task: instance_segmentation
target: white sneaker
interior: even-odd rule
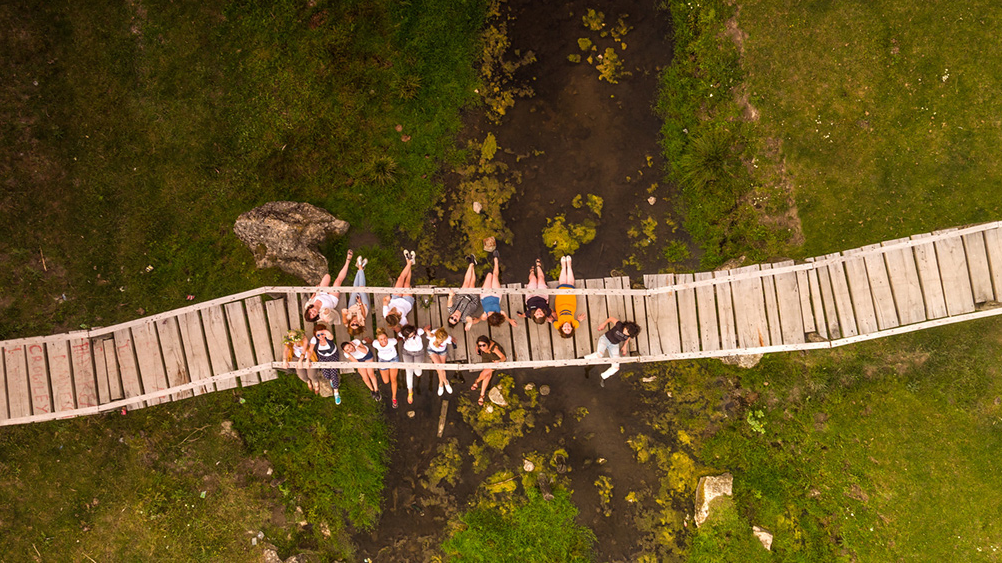
[[[612,364],[609,368],[601,373],[602,379],[607,379],[619,371],[619,364]]]
[[[360,269],[363,267],[362,264],[362,260],[363,260],[362,256],[358,255],[356,259],[356,266],[359,270]]]
[[[409,261],[410,259],[408,250],[405,249],[401,252],[403,252],[403,256],[405,259],[405,261]]]
[[[410,261],[412,264],[412,265],[416,264],[416,254],[414,250],[410,251]]]
[[[447,383],[446,382],[445,387],[446,389],[449,394],[453,394],[453,390],[451,386]]]
[[[591,353],[584,356],[583,355],[583,359],[595,359],[600,357],[600,356],[596,351],[595,353]]]
[[[362,259],[361,262],[360,269],[362,269],[364,270],[367,265],[368,261],[366,257],[365,259]]]
[[[438,393],[437,391],[438,396],[442,396],[443,395],[444,387],[440,385],[438,388]]]

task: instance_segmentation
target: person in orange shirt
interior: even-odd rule
[[[554,300],[554,312],[556,317],[552,324],[562,338],[572,338],[576,329],[579,325],[579,321],[585,320],[585,313],[575,316],[577,305],[577,295],[557,295]],[[575,280],[573,272],[571,256],[562,256],[561,261],[561,271],[559,275],[557,288],[574,288]]]

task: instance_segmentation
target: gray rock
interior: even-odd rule
[[[493,403],[499,406],[504,407],[508,405],[502,393],[498,386],[494,386],[489,390],[488,395],[489,400]]]
[[[764,529],[757,526],[753,526],[753,533],[767,550],[771,551],[771,547],[773,540],[773,535]]]
[[[277,555],[277,550],[274,546],[266,545],[262,555],[262,563],[282,563],[282,559]]]
[[[732,496],[732,491],[733,477],[729,472],[718,476],[706,476],[699,479],[697,487],[695,506],[695,522],[697,527],[702,525],[709,515],[709,506],[711,501],[721,495]]]
[[[234,225],[234,232],[248,247],[253,254],[258,268],[277,267],[288,273],[303,279],[308,284],[317,284],[328,271],[327,259],[317,250],[318,245],[333,235],[342,236],[348,231],[349,224],[336,218],[325,210],[306,203],[288,202],[270,202],[240,215]]]
[[[749,355],[734,355],[721,357],[720,360],[726,365],[731,365],[747,369],[754,367],[760,362],[764,355],[762,354],[751,354]]]

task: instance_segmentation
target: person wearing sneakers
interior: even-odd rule
[[[597,331],[602,331],[608,326],[609,330],[599,338],[595,352],[584,357],[587,358],[601,358],[607,351],[610,358],[618,358],[626,353],[629,340],[637,336],[641,330],[635,322],[629,321],[620,321],[613,317],[609,317],[597,327]],[[613,362],[609,368],[600,374],[603,381],[618,372],[620,363]]]
[[[472,326],[480,321],[485,320],[493,327],[498,327],[507,322],[513,327],[517,324],[515,320],[508,317],[507,313],[501,310],[500,293],[494,290],[500,289],[499,268],[499,255],[496,249],[493,253],[493,270],[485,275],[480,298],[483,314],[477,319],[471,317],[467,319],[465,328],[468,332]]]
[[[506,355],[503,348],[487,336],[483,335],[477,338],[477,352],[480,357],[480,362],[486,362],[497,363],[506,361]],[[477,391],[478,385],[482,383],[480,389],[480,396],[478,402],[479,405],[483,406],[486,392],[494,372],[494,368],[488,368],[481,371],[470,390]]]
[[[350,342],[342,342],[340,348],[351,361],[365,364],[374,362],[375,360],[371,350],[366,341],[357,339]],[[381,400],[374,369],[370,367],[358,367],[357,370],[370,392],[371,397],[377,401]]]
[[[367,293],[352,292],[347,303],[348,307],[341,310],[342,321],[349,335],[354,338],[363,334],[370,307],[369,297]],[[359,256],[356,261],[357,270],[352,287],[364,287],[366,282],[364,269],[369,261]]]
[[[408,324],[407,315],[412,310],[415,300],[412,294],[401,291],[401,293],[383,296],[383,316],[390,328],[398,333],[402,325]],[[405,266],[396,280],[394,287],[401,290],[410,288],[412,267],[415,263],[415,251],[403,251],[406,262]]]
[[[399,361],[396,345],[398,339],[389,337],[383,328],[376,328],[376,340],[371,344],[376,351],[378,363]],[[392,405],[394,409],[398,408],[398,402],[396,397],[398,385],[398,368],[378,368],[381,377],[384,384],[390,384]]]
[[[404,325],[401,330],[400,335],[403,340],[401,355],[403,362],[414,363],[421,363],[424,358],[424,350],[423,337],[425,331],[412,325]],[[413,404],[414,386],[414,376],[421,377],[422,369],[408,367],[406,370],[406,383],[408,391],[408,396],[407,400],[408,404]]]
[[[308,322],[315,322],[319,321],[328,324],[333,323],[336,314],[340,292],[328,293],[324,291],[317,291],[306,302],[303,317]],[[340,286],[347,274],[353,252],[348,250],[345,263],[334,281],[332,286]],[[331,287],[330,273],[324,275],[319,285],[320,288]]]
[[[433,332],[430,331],[430,325],[424,331],[429,333],[427,337],[428,341],[427,349],[429,358],[436,364],[444,364],[447,360],[448,346],[456,347],[455,343],[444,327],[438,329]],[[453,390],[449,383],[444,369],[436,369],[439,380],[438,395],[443,396],[443,389],[452,395]]]
[[[556,317],[552,324],[562,338],[571,338],[579,324],[585,317],[584,313],[575,317],[577,305],[577,295],[556,295],[554,301],[554,313]],[[557,289],[568,288],[573,289],[575,285],[575,278],[573,273],[571,256],[562,256],[561,261],[561,268]]]
[[[454,291],[450,291],[448,297],[447,306],[449,314],[447,323],[449,327],[454,327],[461,323],[471,322],[476,311],[479,305],[477,295],[470,293],[466,293],[458,295]],[[477,263],[475,257],[471,255],[467,257],[469,264],[461,288],[474,288],[476,285],[476,276],[475,267]]]
[[[334,342],[334,338],[332,333],[324,323],[318,323],[314,326],[313,335],[309,345],[314,348],[319,362],[335,362],[340,361],[340,357],[338,349]],[[333,391],[334,400],[337,405],[341,405],[341,398],[339,393],[340,379],[340,372],[338,368],[325,367],[320,370],[323,377],[328,383]],[[319,395],[319,386],[315,391]]]

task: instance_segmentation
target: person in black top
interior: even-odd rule
[[[617,358],[626,353],[629,340],[639,334],[642,329],[633,321],[621,321],[613,317],[609,317],[597,327],[597,331],[605,330],[607,326],[611,328],[599,338],[595,352],[584,357],[587,358],[601,358],[607,351],[610,358]],[[619,363],[613,362],[610,367],[600,374],[603,380],[619,371]]]
[[[495,363],[505,362],[507,358],[504,349],[494,341],[484,334],[477,338],[477,352],[480,357],[480,362],[484,363],[488,362]],[[480,390],[479,405],[483,406],[486,392],[491,380],[493,374],[495,370],[490,367],[481,371],[471,390],[476,391],[479,384]]]

